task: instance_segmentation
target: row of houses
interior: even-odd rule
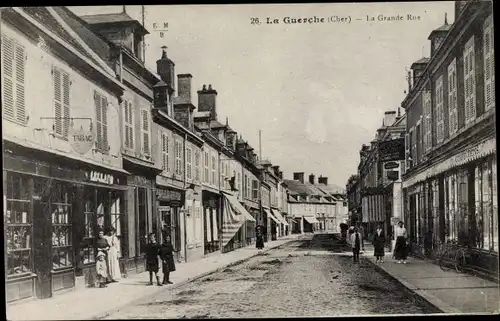
[[[498,223],[495,109],[494,36],[492,3],[481,1],[455,1],[455,22],[449,25],[446,19],[444,25],[432,31],[428,38],[431,42],[430,58],[425,57],[412,64],[408,79],[408,93],[402,104],[406,114],[390,128],[404,136],[404,143],[397,143],[393,161],[397,162],[401,175],[391,177],[392,193],[386,189],[387,185],[376,179],[386,175],[379,170],[386,167],[377,152],[379,146],[386,143],[380,139],[361,149],[361,159],[358,173],[349,179],[347,189],[351,217],[367,224],[386,222],[389,231],[391,217],[394,222],[402,220],[408,229],[412,252],[417,255],[434,256],[434,249],[442,243],[455,240],[470,249],[469,263],[476,271],[495,274],[498,270]],[[374,214],[380,201],[385,211],[381,217]]]
[[[8,302],[32,297],[48,298],[67,289],[91,286],[95,279],[95,241],[99,231],[114,228],[120,241],[120,267],[124,276],[144,271],[144,254],[150,232],[161,242],[168,235],[172,240],[176,261],[183,262],[196,260],[216,252],[226,252],[255,243],[257,224],[263,228],[266,242],[297,232],[306,232],[304,216],[317,213],[317,220],[333,217],[334,210],[299,208],[294,204],[309,204],[314,201],[343,204],[342,192],[336,190],[328,194],[325,177],[324,192],[300,199],[304,194],[289,189],[280,167],[259,158],[250,144],[230,126],[227,118],[221,122],[217,114],[217,91],[210,85],[205,85],[192,96],[192,74],[175,74],[175,64],[163,46],[154,72],[144,65],[144,40],[149,31],[125,13],[77,16],[65,7],[2,8],[1,16],[3,161],[5,272]]]

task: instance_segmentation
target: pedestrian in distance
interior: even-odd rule
[[[353,254],[353,263],[359,263],[359,258],[360,250],[362,242],[362,236],[361,234],[356,227],[354,230],[353,234],[351,236],[351,242]]]
[[[407,233],[406,229],[403,225],[403,221],[399,221],[398,224],[395,228],[396,243],[395,248],[395,257],[397,261],[398,264],[402,264],[400,263],[406,264],[407,254]]]
[[[97,278],[99,286],[99,288],[103,288],[107,287],[106,282],[108,275],[107,271],[106,256],[103,251],[99,251],[97,255],[96,270]]]
[[[148,285],[153,285],[153,274],[155,275],[158,287],[163,285],[160,283],[160,279],[158,275],[159,267],[159,260],[158,258],[160,254],[160,247],[157,243],[155,234],[151,233],[149,236],[149,243],[147,246],[145,258],[146,260],[146,269],[149,273],[149,281]]]
[[[256,248],[260,250],[264,248],[264,237],[263,232],[261,226],[257,226],[256,237]]]
[[[378,262],[383,263],[383,261],[385,253],[384,247],[385,245],[385,241],[384,232],[380,224],[379,224],[374,234],[373,239],[374,251],[374,255],[376,259],[377,264]]]
[[[174,284],[169,280],[170,273],[175,271],[176,269],[173,254],[173,246],[171,242],[171,238],[169,234],[165,238],[160,250],[160,257],[162,261],[163,279],[162,284]]]

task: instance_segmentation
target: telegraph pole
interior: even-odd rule
[[[145,64],[146,52],[146,48],[145,35],[143,38],[142,48],[143,46],[143,61]],[[145,29],[145,9],[144,5],[141,5],[142,11],[142,24]]]
[[[262,162],[262,151],[261,142],[262,130],[259,130],[259,158]]]

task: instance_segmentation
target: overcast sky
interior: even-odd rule
[[[154,71],[161,52],[160,46],[167,45],[169,57],[176,63],[176,74],[189,73],[193,75],[193,95],[206,83],[218,91],[217,110],[219,121],[224,122],[228,116],[230,126],[258,151],[258,130],[262,129],[262,156],[283,169],[285,178],[292,178],[294,172],[327,176],[330,183],[344,187],[349,176],[357,171],[360,146],[373,140],[377,128],[381,125],[384,111],[397,109],[404,97],[407,86],[405,69],[423,56],[429,56],[430,46],[427,38],[432,30],[444,24],[445,12],[451,24],[454,19],[454,1],[392,3],[261,5],[145,6],[145,27],[151,32],[147,37],[146,65]],[[315,17],[351,16],[351,24],[332,23],[291,25],[283,23],[283,17]],[[77,15],[122,12],[122,6],[70,7]],[[367,15],[376,16],[404,15],[404,21],[366,22]],[[266,17],[279,18],[280,25],[251,25],[250,20],[253,16],[263,21]],[[127,14],[142,22],[140,6],[126,6]],[[168,21],[168,29],[163,38],[152,28],[155,21],[159,26]],[[421,16],[419,21],[406,21],[407,14]]]

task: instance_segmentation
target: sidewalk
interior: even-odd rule
[[[170,279],[175,284],[167,286],[146,286],[149,280],[148,272],[132,275],[117,283],[109,284],[107,288],[88,288],[63,294],[57,295],[49,299],[39,300],[33,300],[26,302],[7,305],[7,320],[50,320],[77,319],[82,320],[102,318],[122,308],[161,291],[168,291],[194,280],[215,272],[232,265],[238,264],[259,254],[259,251],[253,245],[223,254],[217,252],[202,259],[190,262],[177,264],[176,271],[171,274]],[[300,239],[300,235],[294,235],[266,243],[262,253],[295,240]]]
[[[375,263],[375,258],[373,255],[373,245],[365,245],[365,251],[360,255],[366,258],[378,267],[380,271],[395,279],[410,290],[445,313],[469,313],[486,314],[497,313],[500,309],[500,293],[499,284],[476,277],[471,275],[458,273],[454,270],[444,271],[437,265],[431,262],[412,257],[407,260],[407,264],[397,264],[396,260],[392,259],[392,254],[387,248],[384,263]]]

